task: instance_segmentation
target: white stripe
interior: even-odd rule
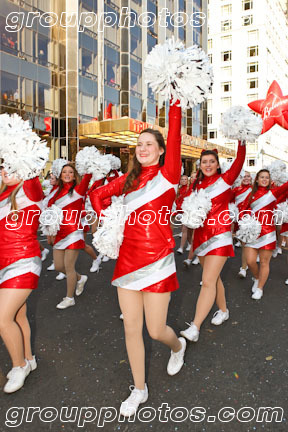
[[[245,247],[251,247],[249,248],[259,249],[263,247],[272,243],[276,242],[276,232],[274,232],[274,236],[272,236],[272,235],[267,238],[267,234],[258,238],[255,242],[255,243],[246,244]],[[264,240],[261,240],[262,237],[265,237]]]
[[[39,207],[40,210],[42,210],[42,200],[38,202],[32,201],[27,197],[22,187],[18,193],[17,192],[16,198],[17,210],[19,211],[31,206],[35,205]],[[0,220],[8,216],[11,211],[11,202],[0,209]]]
[[[152,285],[162,281],[163,280],[167,278],[176,272],[176,266],[174,261],[173,263],[167,266],[162,269],[147,276],[140,280],[137,280],[128,284],[122,287],[128,289],[132,290],[139,291]],[[117,286],[119,286],[115,279],[116,284],[112,280],[112,285]]]
[[[30,272],[38,276],[40,276],[41,270],[41,264],[31,261],[24,264],[23,263],[16,269],[6,270],[5,273],[4,277],[0,280],[0,284],[3,283],[8,280],[25,274]],[[1,270],[3,271],[5,268]],[[14,262],[13,265],[15,264]]]
[[[77,231],[77,234],[75,234],[76,232],[75,230],[74,232],[68,235],[63,239],[59,240],[53,247],[54,249],[58,249],[60,250],[65,249],[72,244],[78,242],[76,241],[83,240],[84,242],[84,235],[83,231]],[[73,236],[70,235],[73,234]]]
[[[125,197],[124,200],[124,205],[127,206],[127,211],[128,215],[139,208],[148,203],[159,197],[172,188],[176,189],[178,185],[174,185],[170,182],[163,176],[159,171],[160,181],[156,183],[155,187],[147,191],[143,190],[143,194],[127,203],[125,203]],[[140,188],[137,192],[141,191]]]
[[[209,194],[210,199],[212,199],[220,195],[226,191],[226,190],[231,189],[231,186],[226,183],[221,176],[214,184],[205,188],[205,192]]]
[[[276,201],[276,199],[270,190],[269,192],[262,197],[257,200],[253,203],[252,201],[251,206],[251,208],[253,211],[255,213],[261,209],[267,206],[273,202],[274,201]]]
[[[226,246],[230,245],[233,246],[232,235],[231,233],[231,238],[228,238],[220,239],[217,241],[208,245],[204,250],[198,253],[197,252],[197,248],[195,252],[197,256],[204,256],[209,252],[217,248]]]
[[[237,206],[245,200],[250,193],[252,189],[250,187],[248,190],[243,193],[235,197],[235,202]]]
[[[62,209],[66,206],[80,199],[84,199],[84,196],[82,196],[79,194],[74,190],[72,196],[71,196],[68,194],[67,194],[63,197],[62,197],[57,200],[56,200],[54,204],[58,206],[58,207]]]

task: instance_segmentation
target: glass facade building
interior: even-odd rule
[[[62,156],[73,160],[79,147],[93,144],[122,157],[128,159],[140,131],[147,125],[153,125],[167,132],[168,102],[153,94],[143,78],[143,64],[147,55],[154,46],[173,36],[182,40],[186,45],[199,44],[207,51],[207,0],[168,0],[164,1],[148,0],[68,0],[1,0],[0,15],[0,28],[1,112],[18,113],[24,118],[30,120],[36,132],[47,140],[51,147],[50,160]],[[207,140],[207,116],[206,103],[183,114],[182,133],[186,135],[186,143],[183,147],[183,156],[195,161]],[[176,25],[179,14],[190,18],[186,25]],[[167,18],[163,21],[163,8],[166,8]]]

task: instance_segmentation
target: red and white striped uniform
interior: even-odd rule
[[[112,281],[112,285],[132,290],[162,293],[177,290],[178,286],[173,248],[175,244],[170,226],[170,221],[160,216],[165,206],[170,216],[181,172],[181,159],[180,155],[181,141],[181,108],[172,105],[169,112],[169,131],[167,141],[167,147],[164,166],[156,165],[142,168],[140,176],[135,183],[135,189],[125,194],[124,202],[129,213],[135,212],[131,217],[131,222],[126,221],[124,232],[124,239],[121,246]],[[107,185],[93,191],[90,195],[91,203],[99,216],[105,199],[114,195],[118,196],[122,195],[127,173]],[[154,222],[147,224],[144,214],[156,215]]]
[[[55,238],[53,248],[58,249],[81,249],[85,248],[83,228],[80,220],[83,204],[90,180],[92,176],[91,174],[85,174],[79,185],[76,185],[71,195],[68,193],[73,184],[72,182],[68,183],[63,183],[63,188],[58,194],[58,192],[49,200],[48,207],[54,204],[63,210],[64,216],[58,232]]]
[[[32,289],[36,289],[37,287],[42,265],[39,243],[37,239],[37,232],[39,224],[39,218],[42,207],[43,192],[38,177],[30,180],[26,180],[16,195],[16,200],[18,215],[18,221],[14,222],[8,217],[11,209],[10,195],[18,185],[8,186],[0,196],[0,249],[1,253],[0,258],[0,288]]]
[[[222,174],[217,173],[209,177],[205,175],[203,179],[196,184],[196,190],[204,189],[209,196],[212,202],[212,208],[208,214],[203,226],[198,228],[194,232],[193,249],[196,256],[216,255],[221,256],[234,256],[233,243],[231,229],[231,223],[227,219],[229,204],[231,197],[231,189],[233,184],[240,173],[245,160],[246,148],[240,141],[238,147],[237,157],[229,170]]]
[[[260,235],[254,242],[245,245],[245,246],[257,249],[274,250],[276,247],[276,231],[274,219],[274,210],[277,204],[277,199],[282,194],[288,190],[288,182],[283,185],[269,190],[265,187],[258,187],[258,189],[251,198],[251,202],[249,203],[251,194],[246,199],[244,206],[245,209],[251,210],[255,214],[255,218],[261,223],[262,227]]]

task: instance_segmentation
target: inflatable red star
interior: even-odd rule
[[[265,100],[261,100],[253,101],[247,105],[254,111],[261,114],[263,120],[263,124],[262,135],[266,132],[276,124],[277,124],[286,129],[288,129],[288,95],[284,97],[280,87],[278,83],[274,80],[268,90],[267,95]]]

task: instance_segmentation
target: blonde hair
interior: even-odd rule
[[[12,203],[11,204],[11,211],[15,211],[19,210],[17,208],[16,196],[23,184],[25,182],[21,181],[20,182],[16,187],[11,193],[8,198],[8,202]],[[0,187],[0,194],[4,192],[7,188],[7,185],[3,183],[2,183]]]

